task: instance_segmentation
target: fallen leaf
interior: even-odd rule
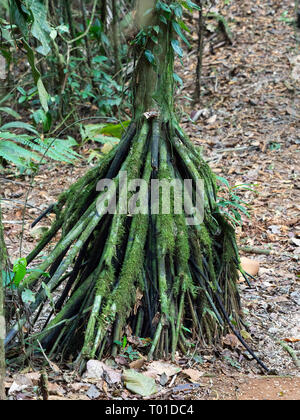
[[[284,341],[290,343],[295,343],[300,342],[300,339],[294,338],[285,338]]]
[[[141,358],[141,359],[136,360],[130,363],[129,365],[130,369],[141,369],[144,365],[146,360],[145,358]]]
[[[48,387],[49,395],[53,395],[62,396],[65,394],[65,390],[61,387],[58,384],[49,382],[48,385]]]
[[[280,234],[281,232],[281,228],[279,226],[275,225],[272,225],[267,229],[271,230],[272,234]]]
[[[292,237],[291,242],[298,247],[300,247],[300,239],[294,238],[293,239]]]
[[[217,119],[217,115],[214,115],[208,119],[207,122],[210,126],[211,125],[215,123]]]
[[[103,154],[107,154],[113,149],[114,145],[107,143],[106,144],[105,143],[101,149],[101,151]]]
[[[134,315],[136,315],[139,307],[141,306],[143,296],[144,296],[140,289],[138,288],[137,287],[136,296],[134,310]]]
[[[37,386],[39,382],[40,376],[41,375],[40,372],[31,372],[24,375],[31,380],[34,386]]]
[[[109,368],[105,368],[104,371],[104,378],[106,382],[110,385],[116,384],[121,382],[121,377],[122,377],[121,373],[113,369]]]
[[[165,373],[168,377],[174,376],[176,374],[180,372],[181,372],[182,369],[175,365],[168,363],[161,362],[157,361],[153,361],[149,366],[149,370],[157,372],[158,375],[161,375]]]
[[[251,334],[245,330],[242,330],[241,332],[241,336],[246,340],[252,340]]]
[[[32,229],[30,233],[31,237],[37,240],[40,240],[49,229],[46,227],[39,227]]]
[[[129,365],[128,364],[128,359],[126,357],[122,356],[119,356],[115,357],[115,362],[120,365],[123,366]]]
[[[23,391],[28,388],[33,386],[33,383],[31,379],[25,375],[17,375],[14,377],[14,381],[11,386],[8,392],[8,395],[12,395],[19,392]]]
[[[160,376],[160,384],[161,386],[165,386],[168,382],[169,381],[169,377],[164,373]]]
[[[158,392],[157,386],[156,385],[155,380],[143,374],[139,373],[134,370],[128,370],[123,373],[123,378],[126,388],[130,391],[141,396],[146,397],[154,394]]]
[[[121,382],[121,373],[118,371],[108,366],[104,363],[100,361],[94,360],[90,360],[87,364],[87,369],[83,376],[84,379],[91,380],[100,380],[103,378],[110,385],[112,385]]]
[[[194,383],[194,382],[197,383],[203,375],[203,373],[197,370],[193,369],[185,369],[187,370],[183,370],[182,373],[189,377],[190,381]]]
[[[230,348],[235,349],[240,345],[238,338],[234,335],[232,334],[228,334],[227,336],[223,338],[223,345],[229,346]]]
[[[241,266],[243,270],[247,273],[252,276],[256,276],[258,274],[260,266],[259,262],[254,260],[249,259],[245,257],[242,257],[241,260]]]
[[[92,385],[86,393],[86,394],[89,398],[93,400],[94,399],[95,399],[99,398],[100,394],[99,390],[98,389],[95,385]]]

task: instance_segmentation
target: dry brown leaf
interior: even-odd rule
[[[143,296],[143,292],[138,288],[136,292],[136,298],[135,303],[136,301],[134,308],[134,315],[136,315],[139,307],[141,306],[141,304]]]
[[[228,334],[227,336],[223,338],[223,345],[229,346],[230,348],[235,349],[240,345],[238,338],[234,335],[232,334]]]
[[[189,380],[194,383],[197,383],[203,375],[203,373],[195,369],[193,369],[189,368],[191,369],[186,369],[182,371],[182,373],[189,377]]]
[[[260,266],[259,262],[245,257],[242,257],[241,260],[241,266],[244,271],[252,276],[256,276],[258,274]]]
[[[285,338],[284,341],[290,343],[295,343],[300,342],[300,339],[296,338]]]
[[[173,376],[181,371],[181,368],[173,364],[167,363],[166,362],[154,361],[149,365],[149,369],[147,370],[154,371],[159,375],[161,375],[164,373],[168,376],[170,377]]]
[[[141,359],[136,360],[130,363],[129,365],[130,369],[141,369],[144,365],[146,360],[145,358],[141,358]]]

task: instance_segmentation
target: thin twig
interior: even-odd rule
[[[295,351],[286,343],[282,341],[277,342],[289,353],[293,360],[295,365],[299,370],[300,368],[300,361],[297,356]]]
[[[53,371],[53,372],[57,373],[57,368],[54,368],[53,364],[49,359],[45,353],[39,340],[37,340],[37,342],[45,359],[49,365],[50,367]]]
[[[284,253],[276,251],[269,249],[264,249],[253,247],[240,247],[240,249],[242,252],[255,254],[262,255],[268,255],[266,256],[272,255],[279,256],[283,256],[295,259],[298,259],[299,257],[297,255],[289,253]]]
[[[93,22],[95,14],[97,4],[98,0],[94,0],[94,2],[91,17],[88,25],[85,31],[81,34],[75,38],[66,42],[69,44],[72,44],[78,41],[83,38],[88,34]]]

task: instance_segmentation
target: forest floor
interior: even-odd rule
[[[232,336],[227,336],[220,348],[206,351],[191,359],[178,357],[175,368],[169,361],[160,361],[164,366],[159,369],[145,362],[140,371],[155,377],[160,391],[152,399],[232,399],[270,399],[275,400],[300,399],[300,370],[292,356],[300,356],[300,183],[299,179],[300,59],[294,28],[285,19],[293,16],[293,6],[289,0],[251,0],[247,2],[237,0],[222,8],[222,13],[228,21],[234,36],[233,44],[222,45],[220,37],[207,41],[205,49],[202,80],[202,104],[194,107],[192,100],[195,83],[196,51],[196,34],[195,48],[186,55],[183,66],[178,65],[177,72],[185,83],[176,96],[183,127],[195,143],[203,148],[203,152],[216,174],[227,179],[232,186],[243,184],[253,184],[255,191],[239,191],[250,206],[251,219],[243,218],[243,225],[237,229],[240,249],[250,248],[252,254],[241,252],[242,255],[258,262],[260,267],[251,288],[241,279],[240,286],[242,302],[249,329],[248,343],[274,375],[265,377],[257,364]],[[45,209],[56,200],[57,196],[84,173],[89,165],[84,161],[75,167],[49,164],[35,177],[35,185],[29,196],[30,207],[26,210],[24,232],[21,254],[26,255],[36,243],[39,230],[30,230],[30,224]],[[125,389],[119,377],[110,372],[120,373],[122,366],[110,361],[105,377],[96,381],[81,378],[53,364],[50,370],[50,399],[133,399],[138,398]],[[4,198],[13,201],[3,201],[4,223],[7,246],[12,261],[19,257],[19,251],[24,197],[29,186],[29,178],[21,181],[13,174],[1,179],[4,183]],[[11,372],[6,383],[12,399],[37,399],[35,392],[36,375],[28,370],[15,376]],[[51,215],[39,226],[50,226]],[[284,348],[283,343],[289,347],[290,353]],[[257,254],[257,248],[264,251]]]

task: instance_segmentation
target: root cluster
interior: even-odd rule
[[[174,356],[177,350],[187,353],[195,340],[203,345],[216,343],[226,330],[227,320],[239,326],[240,318],[240,304],[236,285],[239,260],[233,229],[219,212],[216,202],[216,188],[214,176],[198,151],[180,129],[175,118],[162,122],[156,116],[148,119],[144,117],[132,123],[124,135],[119,145],[103,159],[99,166],[89,172],[66,192],[61,195],[55,208],[57,219],[37,247],[28,257],[28,263],[32,262],[59,232],[60,240],[39,267],[26,278],[23,287],[37,290],[35,302],[29,307],[30,329],[42,325],[31,336],[31,340],[38,340],[51,358],[58,353],[66,356],[72,354],[80,359],[99,358],[108,353],[116,354],[118,350],[116,342],[121,340],[126,326],[134,336],[152,338],[147,350],[148,358]],[[98,214],[97,203],[103,193],[96,190],[99,180],[107,178],[115,181],[117,186],[120,181],[120,173],[126,171],[128,180],[143,179],[150,185],[152,179],[204,180],[204,221],[198,225],[187,225],[185,215],[176,213],[172,204],[170,214],[107,214]],[[29,320],[24,315],[7,336],[8,343],[16,336],[18,329]],[[37,322],[45,306],[49,305],[50,313],[45,323]],[[49,293],[53,296],[54,302],[50,302]],[[50,277],[42,276],[46,271]],[[40,285],[41,279],[47,287]]]

